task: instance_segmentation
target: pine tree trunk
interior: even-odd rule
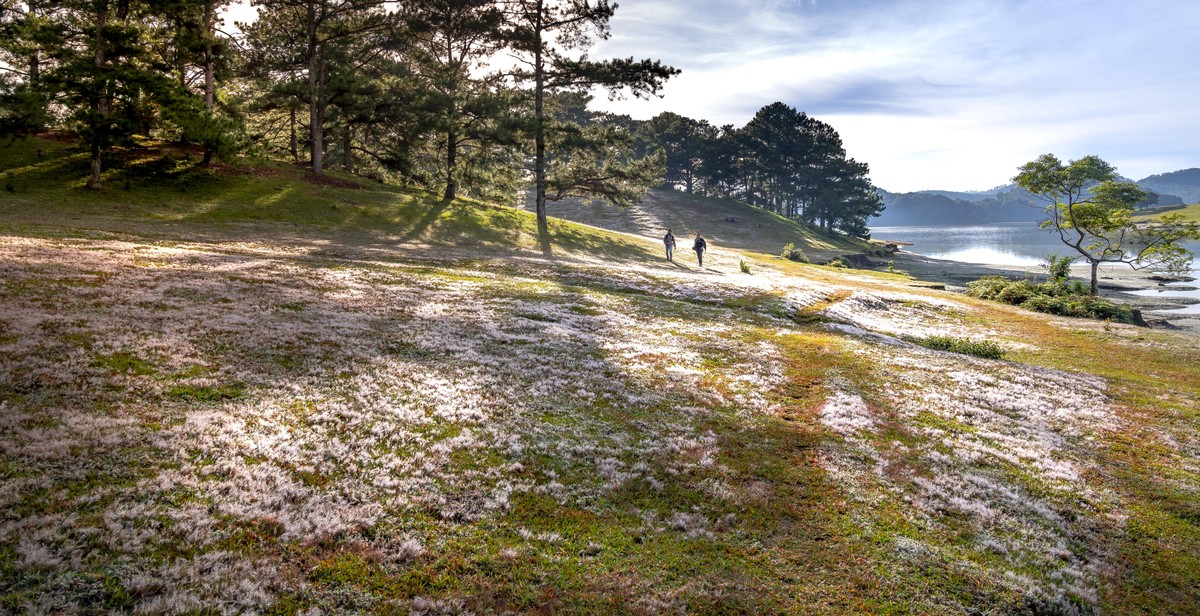
[[[40,77],[40,62],[39,49],[36,45],[31,52],[29,60],[29,85],[35,91],[38,89]],[[38,3],[34,0],[29,0],[27,4],[29,17],[34,21],[38,16]]]
[[[298,147],[296,111],[294,106],[290,111],[290,134],[289,149],[293,162],[298,163],[299,158]]]
[[[214,113],[215,97],[215,64],[213,46],[213,40],[215,25],[215,10],[214,3],[209,2],[204,5],[205,51],[204,81],[205,95],[205,108],[210,121]],[[216,147],[212,136],[208,135],[205,139],[203,157],[201,165],[205,166],[209,165],[216,152]]]
[[[205,109],[210,114],[214,113],[215,99],[215,62],[213,40],[215,33],[215,10],[214,3],[207,2],[204,9],[205,48],[204,52],[205,56]]]
[[[446,172],[447,174],[446,185],[443,199],[448,202],[456,198],[456,187],[455,171],[457,152],[457,135],[453,129],[448,132],[446,164]]]
[[[353,157],[353,127],[348,125],[345,129],[343,135],[344,167],[347,173],[354,174]]]
[[[1093,296],[1097,295],[1098,289],[1098,270],[1099,260],[1091,260],[1090,263],[1091,268],[1090,283],[1090,294]]]
[[[35,133],[40,132],[44,127],[42,123],[43,115],[46,109],[44,100],[41,96],[40,75],[40,60],[39,47],[35,45],[30,54],[29,63],[29,84],[31,91],[35,93],[39,100],[39,111],[38,115],[34,121],[32,128]],[[34,0],[28,0],[28,13],[31,18],[36,19],[38,15],[38,3]]]
[[[308,47],[307,49],[310,128],[311,170],[318,175],[323,169],[324,146],[323,137],[323,117],[321,100],[324,83],[324,49],[317,37],[317,16],[313,0],[308,1],[307,27]]]
[[[323,133],[323,120],[321,116],[320,106],[319,79],[318,74],[320,69],[318,60],[315,58],[309,73],[310,98],[309,102],[311,147],[311,169],[313,173],[320,174],[323,169],[323,156],[324,152]]]
[[[107,126],[111,113],[109,101],[109,85],[100,82],[105,62],[103,30],[107,24],[108,12],[107,2],[99,2],[97,6],[96,26],[94,43],[94,78],[97,82],[96,94],[94,99],[95,113],[92,120],[91,151],[91,172],[86,185],[88,189],[97,190],[101,188],[103,142],[106,138],[109,127]]]
[[[544,89],[544,71],[542,55],[542,36],[544,4],[543,0],[539,0],[537,6],[535,33],[536,33],[534,66],[535,78],[535,159],[536,213],[539,235],[546,235],[548,228],[546,205],[546,185],[544,115],[543,109]]]
[[[179,89],[182,93],[187,90],[186,73],[186,65],[180,53],[175,69],[177,74],[177,80]],[[183,148],[191,140],[186,127],[180,127],[178,139],[178,145]]]

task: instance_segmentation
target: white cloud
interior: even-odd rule
[[[1200,119],[1191,110],[1200,92],[1200,68],[1189,40],[1200,27],[1200,4],[1162,0],[1138,3],[1083,1],[938,2],[926,0],[787,2],[688,2],[666,0],[623,3],[612,23],[613,38],[599,45],[595,57],[628,56],[659,58],[685,72],[669,83],[661,100],[599,102],[606,109],[643,118],[668,110],[717,123],[743,124],[763,105],[780,100],[831,123],[842,134],[850,155],[869,163],[875,183],[894,191],[926,188],[981,189],[1007,182],[1019,164],[1050,151],[1068,159],[1095,152],[1112,162],[1127,176],[1136,177],[1200,165]]]

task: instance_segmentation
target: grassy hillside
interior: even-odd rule
[[[647,258],[650,254],[650,243],[559,220],[550,226],[550,247],[539,244],[533,218],[518,210],[462,200],[447,204],[432,194],[392,187],[334,171],[319,179],[293,165],[265,162],[240,168],[218,165],[206,170],[195,167],[193,159],[175,149],[147,149],[120,154],[125,167],[107,172],[104,191],[84,191],[83,178],[88,166],[87,156],[61,141],[17,141],[0,153],[0,170],[7,189],[0,196],[9,220],[41,225],[92,226],[116,231],[162,229],[164,223],[199,226],[216,225],[229,233],[286,233],[289,228],[313,230],[347,242],[437,246],[458,257],[531,254],[552,250],[611,258]]]
[[[1179,206],[1159,208],[1154,208],[1147,213],[1136,217],[1136,220],[1143,221],[1149,221],[1163,214],[1182,214],[1187,221],[1196,222],[1200,222],[1200,204],[1193,204],[1188,206]]]
[[[712,246],[777,255],[787,243],[792,243],[814,259],[825,260],[844,254],[863,251],[862,243],[843,238],[826,236],[801,223],[737,201],[693,195],[674,190],[661,189],[650,191],[640,204],[626,208],[615,208],[603,203],[586,203],[575,199],[548,204],[549,215],[650,238],[662,238],[668,229],[672,229],[682,250],[689,248],[695,233],[700,232]],[[533,202],[529,199],[525,208],[533,212]]]
[[[430,197],[339,177],[318,185],[282,165],[201,173],[172,164],[174,176],[117,178],[99,195],[70,187],[72,158],[30,157],[18,147],[0,152],[15,185],[0,209],[0,611],[195,613],[759,613],[1194,613],[1200,596],[1200,340],[1168,332],[1054,318],[911,286],[905,277],[793,263],[763,254],[717,250],[708,269],[661,262],[654,241],[556,221],[551,255],[538,246],[529,213],[462,202],[441,208]],[[1006,359],[992,360],[924,348],[932,335],[995,342]]]

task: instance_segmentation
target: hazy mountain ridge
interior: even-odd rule
[[[896,193],[880,190],[885,206],[884,213],[871,221],[874,226],[932,225],[955,225],[1038,220],[1041,212],[1033,197],[1024,190],[1014,186],[1007,186],[984,192],[925,191],[907,193]]]
[[[963,191],[927,190],[904,193],[895,193],[879,189],[885,208],[883,213],[869,222],[873,226],[938,225],[962,225],[1004,222],[1035,221],[1042,217],[1042,204],[1037,198],[1012,183],[984,191]],[[1155,194],[1146,205],[1177,205],[1200,202],[1200,167],[1151,176],[1136,182],[1141,188]]]
[[[1190,204],[1200,202],[1200,167],[1149,176],[1137,182],[1144,189],[1152,190],[1164,196],[1169,195],[1179,196],[1182,203]],[[1159,205],[1168,205],[1172,204],[1160,199]]]

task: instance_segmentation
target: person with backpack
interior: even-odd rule
[[[700,236],[702,235],[697,231],[693,246],[693,250],[697,253],[698,263],[701,268],[703,268],[703,255],[707,248],[706,240]]]
[[[668,229],[666,234],[663,239],[665,246],[667,260],[673,263],[673,251],[676,246],[676,241],[671,229]]]

